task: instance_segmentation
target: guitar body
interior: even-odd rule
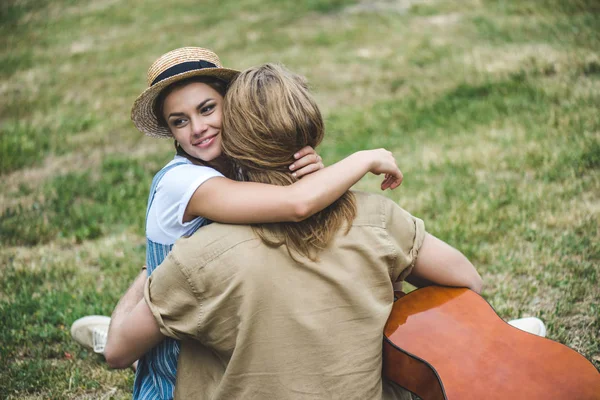
[[[399,298],[394,305],[384,331],[383,356],[383,375],[419,396],[422,400],[479,400],[483,399],[534,400],[564,399],[569,400],[600,400],[600,374],[587,359],[575,351],[559,343],[524,332],[511,326],[502,320],[485,300],[474,292],[464,288],[426,287]]]

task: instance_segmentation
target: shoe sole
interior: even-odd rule
[[[545,337],[546,335],[546,328],[544,323],[539,318],[533,317],[527,317],[525,318],[531,321],[532,322],[536,321],[534,322],[537,324],[538,332],[536,333],[532,332],[524,327],[519,327],[518,325],[514,325],[509,322],[510,325],[516,328],[524,331],[528,333],[533,334],[540,337]]]
[[[81,318],[73,322],[70,331],[72,338],[83,347],[93,350],[93,348],[91,336],[93,327],[96,326],[109,325],[111,318],[106,316],[96,315],[92,315]],[[89,331],[89,343],[83,340],[77,332],[81,329],[85,329],[86,327]]]

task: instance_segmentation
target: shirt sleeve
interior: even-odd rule
[[[221,173],[212,168],[190,164],[174,167],[166,173],[158,184],[147,222],[147,236],[155,242],[168,244],[173,243],[180,237],[186,233],[190,225],[194,224],[199,217],[191,221],[183,222],[185,211],[192,196],[199,187],[208,180],[215,177],[224,177]]]
[[[391,200],[386,199],[385,210],[385,220],[388,237],[394,249],[396,257],[394,258],[390,267],[390,275],[394,282],[404,280],[411,272],[414,267],[418,254],[418,252],[424,240],[426,233],[423,221],[415,217]]]
[[[144,297],[159,326],[161,332],[165,335],[179,340],[194,339],[198,338],[198,321],[201,305],[196,291],[174,256],[170,253],[162,264],[149,277],[145,287]]]

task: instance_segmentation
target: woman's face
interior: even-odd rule
[[[223,97],[209,85],[199,82],[194,82],[182,87],[174,89],[164,100],[163,109],[163,115],[171,132],[184,151],[191,156],[208,162],[213,160],[221,155],[221,132]]]

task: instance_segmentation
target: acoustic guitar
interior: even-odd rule
[[[383,375],[418,396],[423,400],[521,400],[600,400],[600,374],[590,361],[575,351],[559,343],[514,328],[502,320],[485,300],[474,292],[467,289],[432,286],[416,290],[406,295],[399,294],[385,327],[383,349]]]

